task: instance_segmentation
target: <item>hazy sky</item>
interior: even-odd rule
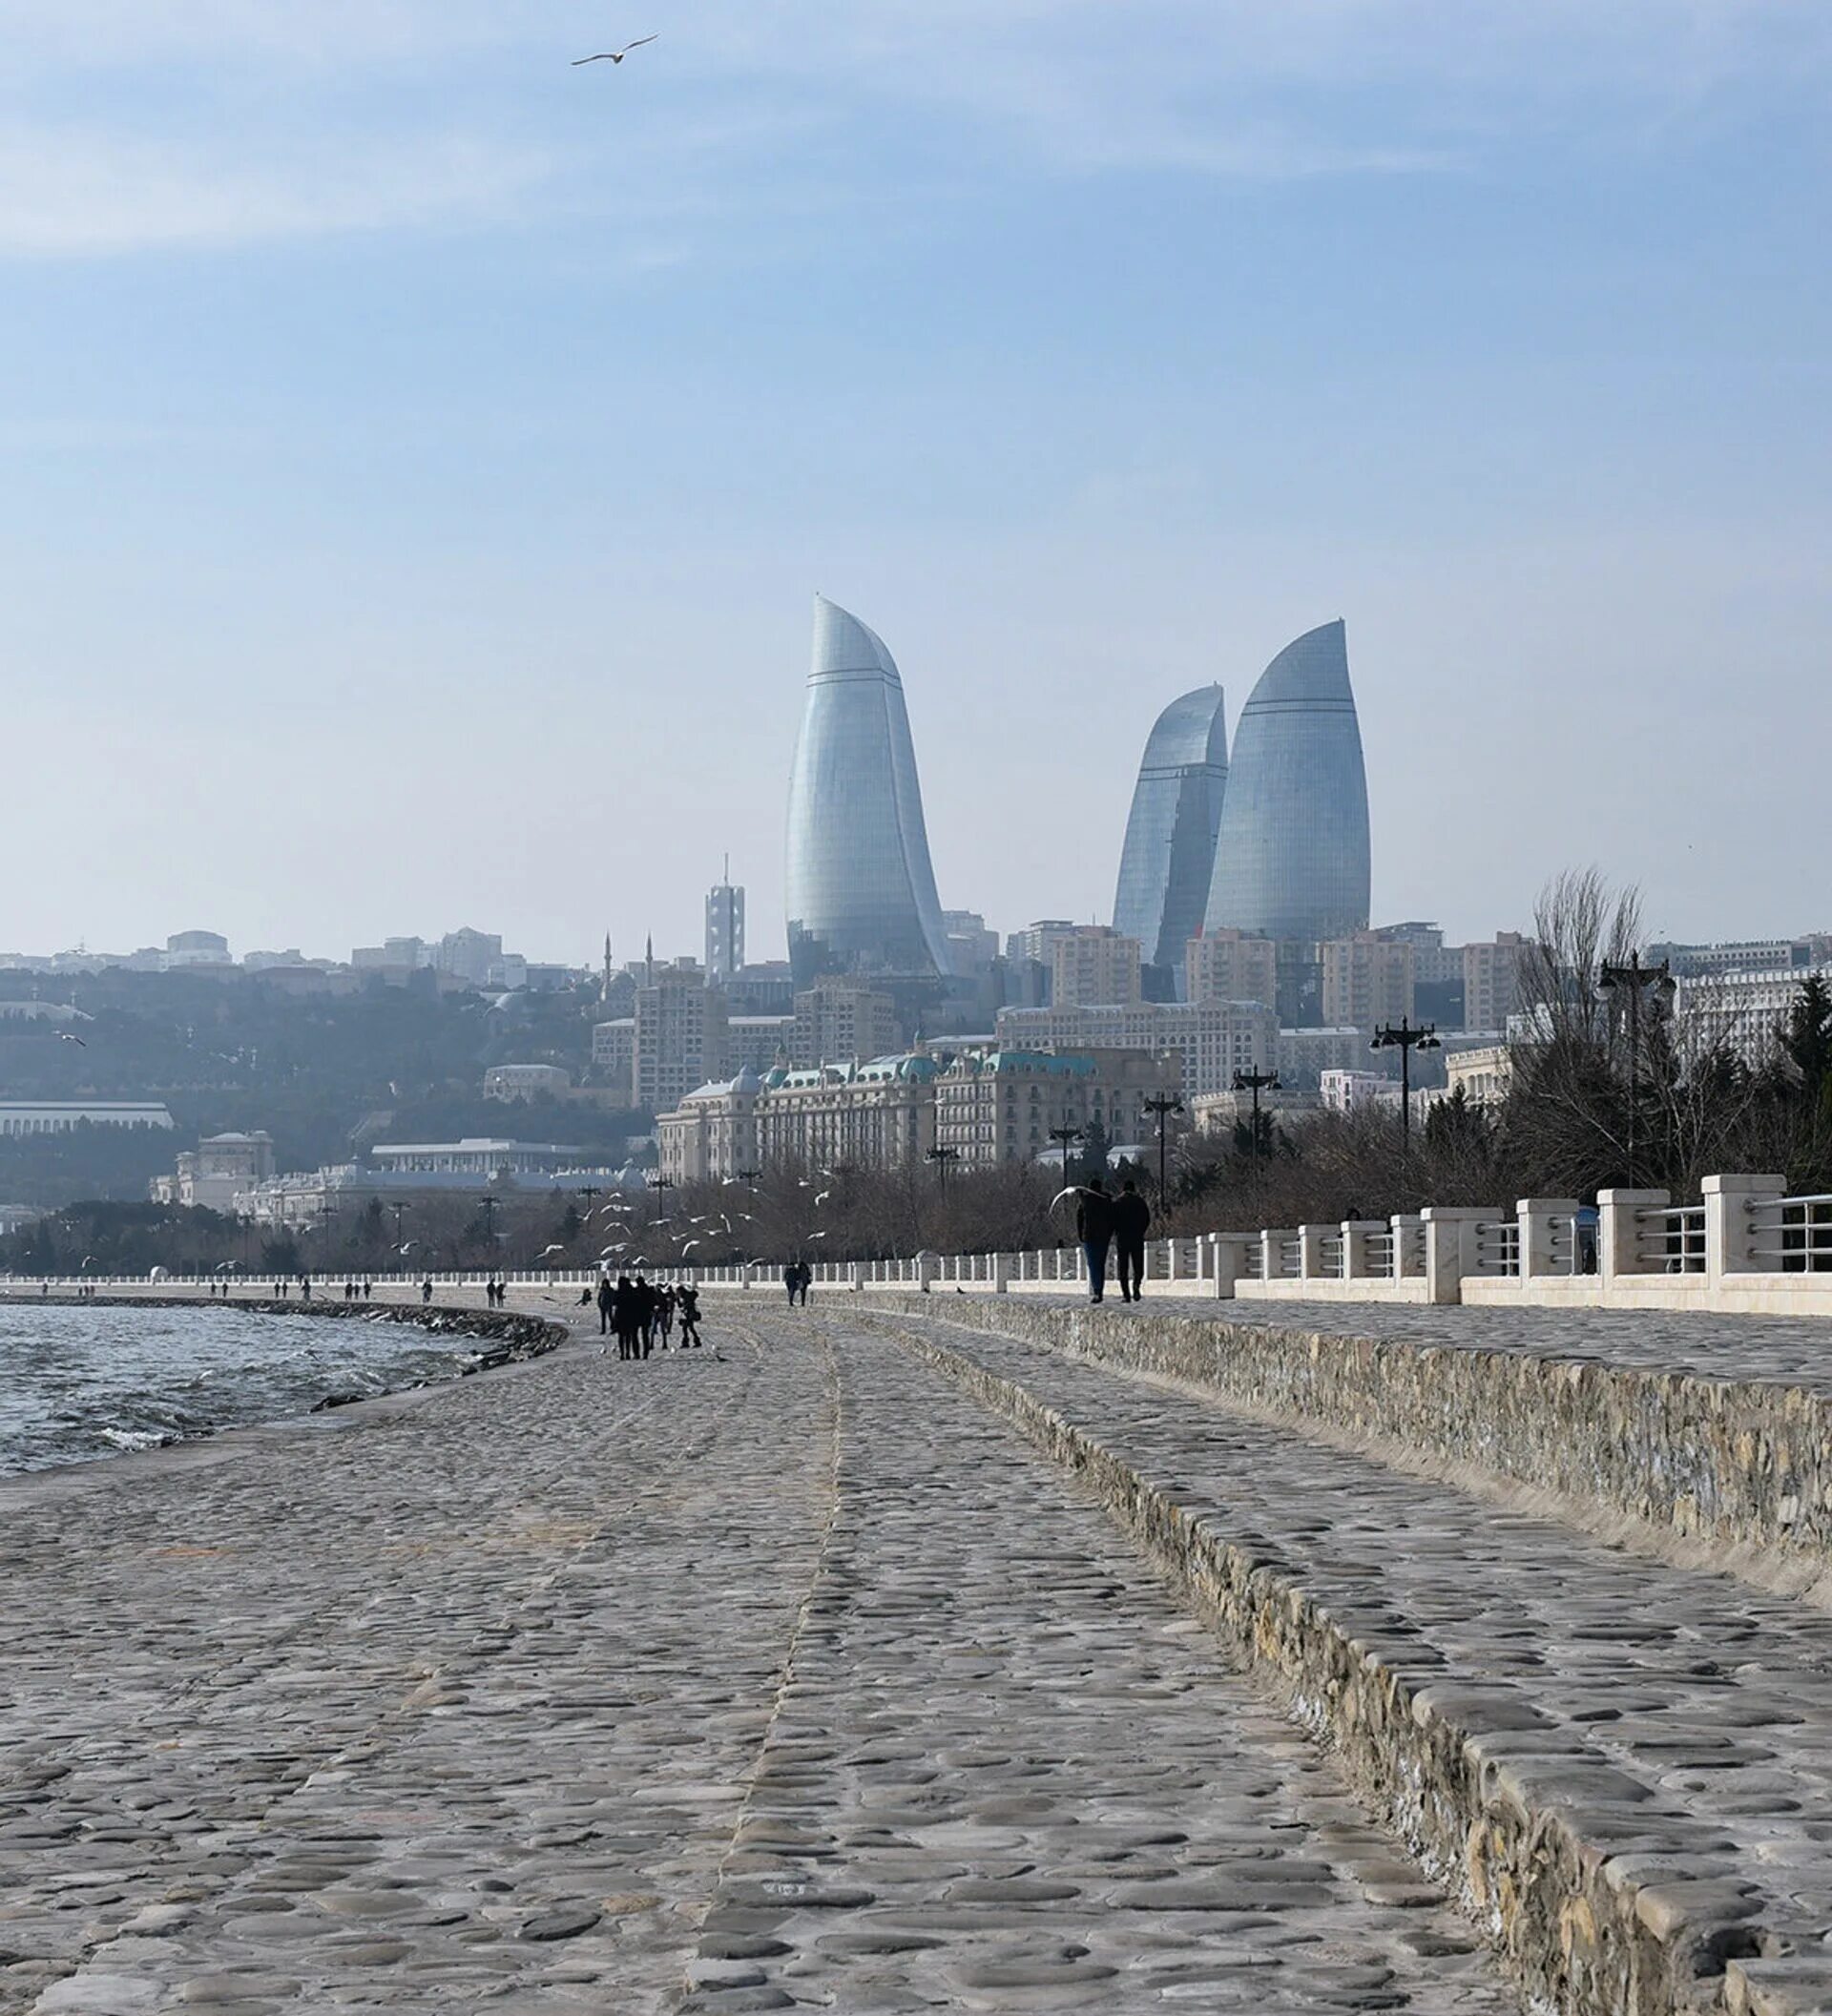
[[[817,588],[879,629],[904,668],[942,898],[1009,929],[1036,915],[1107,916],[1133,772],[1152,716],[1179,690],[1220,677],[1234,716],[1265,660],[1300,630],[1343,615],[1369,759],[1376,918],[1438,917],[1459,938],[1522,923],[1550,870],[1589,861],[1644,885],[1651,926],[1682,937],[1832,926],[1826,840],[1832,623],[1827,135],[1832,6],[1807,0],[0,0],[0,950],[146,944],[185,926],[318,952],[470,922],[538,956],[698,946],[700,896],[727,849],[751,893],[753,956],[781,956],[781,814]],[[659,30],[621,69],[569,60]]]

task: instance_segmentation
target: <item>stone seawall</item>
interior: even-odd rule
[[[1832,1554],[1832,1404],[1820,1393],[1785,1382],[1655,1371],[1545,1353],[1435,1344],[1159,1313],[1068,1307],[1016,1299],[910,1296],[874,1299],[874,1306],[964,1322],[1108,1366],[1170,1379],[1247,1407],[1398,1444],[1421,1454],[1599,1505],[1688,1538],[1783,1549],[1808,1569],[1823,1568]]]
[[[1032,1393],[968,1357],[912,1333],[910,1346],[1080,1478],[1255,1670],[1270,1678],[1298,1720],[1335,1748],[1354,1780],[1431,1874],[1463,1901],[1540,2006],[1576,2016],[1674,2016],[1711,2009],[1747,2016],[1824,2006],[1815,1996],[1768,1998],[1739,1963],[1764,1951],[1760,1930],[1747,1922],[1750,1905],[1727,1884],[1686,1881],[1686,1870],[1661,1859],[1634,1800],[1646,1797],[1635,1783],[1551,1750],[1539,1717],[1502,1689],[1445,1676],[1437,1685],[1408,1687],[1381,1657],[1342,1627],[1262,1546],[1231,1539],[1197,1507],[1177,1503],[1177,1486],[1150,1478]],[[1598,1826],[1597,1811],[1613,1807],[1613,1825]]]

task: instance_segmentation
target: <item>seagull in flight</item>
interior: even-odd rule
[[[578,67],[603,60],[608,60],[618,66],[634,49],[650,44],[658,38],[658,34],[650,34],[626,45],[619,51],[601,52],[575,60],[571,67]]]
[[[73,1032],[66,1030],[58,1031],[59,1040],[65,1043],[73,1043],[80,1047],[88,1048],[85,1040]]]

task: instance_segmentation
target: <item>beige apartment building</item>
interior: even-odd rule
[[[691,1091],[720,1076],[726,1068],[726,1007],[724,994],[708,987],[703,969],[693,964],[654,969],[653,977],[637,988],[632,1056],[633,1091],[635,1104],[656,1113],[676,1108]]]
[[[856,982],[831,978],[795,995],[789,1051],[795,1068],[806,1070],[837,1060],[864,1060],[886,1056],[900,1049],[902,1040],[894,1000]]]
[[[931,1057],[907,1054],[803,1070],[742,1070],[730,1082],[702,1086],[656,1120],[660,1172],[673,1182],[727,1181],[754,1171],[850,1168],[891,1170],[922,1160],[934,1144],[934,1082],[939,1067]]]
[[[1388,939],[1370,931],[1321,945],[1322,1023],[1370,1032],[1380,1026],[1411,1017],[1414,1011],[1415,948],[1408,941]]]
[[[1465,1029],[1501,1031],[1519,1006],[1520,964],[1530,943],[1521,933],[1500,932],[1492,943],[1472,943],[1462,947]]]
[[[1183,1090],[1179,1059],[1125,1050],[1060,1053],[1002,1048],[992,1051],[970,1051],[956,1057],[933,1082],[935,1145],[955,1167],[969,1169],[1039,1161],[1061,1150],[1051,1138],[1051,1129],[1103,1127],[1111,1145],[1135,1145],[1155,1137],[1156,1118],[1145,1112],[1144,1101],[1160,1096],[1180,1097]]]
[[[1273,1007],[1278,999],[1278,946],[1275,940],[1229,928],[1216,930],[1190,941],[1185,953],[1185,991],[1188,1002],[1255,1002]]]
[[[1142,998],[1140,942],[1105,925],[1083,925],[1054,938],[1051,945],[1051,998],[1055,1008],[1136,1003]]]
[[[1272,1068],[1278,1036],[1276,1010],[1261,1002],[1211,1000],[1197,1003],[1144,1003],[1063,1008],[1001,1009],[995,1021],[1001,1048],[1061,1051],[1142,1050],[1154,1057],[1176,1057],[1185,1094],[1228,1090],[1236,1071],[1262,1071]]]

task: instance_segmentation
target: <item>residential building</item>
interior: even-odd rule
[[[1140,942],[1103,925],[1081,925],[1057,937],[1051,945],[1051,1004],[1056,1008],[1135,1003],[1142,999]]]
[[[789,1048],[792,1064],[799,1069],[882,1056],[897,1050],[902,1040],[895,1000],[858,982],[828,979],[796,995]]]
[[[503,944],[500,934],[482,933],[468,926],[443,936],[431,961],[437,969],[462,982],[480,988],[488,985],[492,966],[502,959]]]
[[[0,1137],[70,1133],[81,1127],[173,1131],[176,1123],[163,1103],[149,1101],[72,1100],[68,1101],[19,1101],[0,1099]]]
[[[1411,1018],[1414,1011],[1414,947],[1409,942],[1389,940],[1369,930],[1348,937],[1321,944],[1322,988],[1321,1010],[1325,1025],[1352,1028],[1370,1032],[1384,1024]]]
[[[1239,723],[1216,849],[1215,872],[1205,916],[1205,928],[1232,927],[1286,941],[1320,943],[1365,929],[1369,920],[1370,851],[1364,763],[1346,656],[1344,625],[1336,621],[1304,634],[1275,657],[1252,693]]]
[[[1148,738],[1134,793],[1119,865],[1114,914],[1114,929],[1140,943],[1147,997],[1159,1000],[1178,999],[1185,978],[1185,946],[1201,931],[1212,878],[1228,771],[1223,689],[1218,683],[1179,696],[1161,712]]]
[[[1121,1048],[1069,1052],[1002,1047],[990,1051],[965,1051],[934,1079],[934,1147],[957,1168],[987,1168],[1005,1163],[1036,1163],[1061,1151],[1051,1139],[1051,1130],[1072,1127],[1084,1132],[1098,1123],[1110,1144],[1134,1144],[1155,1135],[1156,1120],[1144,1110],[1147,1099],[1184,1092],[1178,1058]]]
[[[1272,940],[1224,927],[1191,939],[1185,948],[1184,998],[1194,1003],[1216,1000],[1259,1002],[1269,1007],[1276,1006],[1278,995],[1278,945]]]
[[[705,967],[712,982],[722,987],[736,977],[745,963],[745,889],[729,883],[729,859],[721,881],[709,891],[705,903]]]
[[[500,1065],[487,1069],[483,1083],[483,1095],[488,1100],[507,1102],[530,1099],[544,1094],[555,1099],[565,1099],[572,1087],[571,1074],[563,1068],[536,1063]]]
[[[634,1015],[594,1024],[592,1042],[592,1068],[594,1078],[603,1086],[621,1091],[627,1104],[635,1104],[634,1070],[636,1023]]]
[[[997,932],[988,929],[983,914],[963,910],[944,910],[942,915],[950,959],[950,972],[963,979],[975,979],[989,973],[1000,955],[1000,943]]]
[[[1034,963],[1049,970],[1051,965],[1054,945],[1061,938],[1072,935],[1078,926],[1071,920],[1039,920],[1018,931],[1009,934],[1006,943],[1007,959],[1014,963]]]
[[[1059,1051],[1140,1050],[1155,1058],[1176,1058],[1178,1079],[1186,1094],[1226,1089],[1236,1072],[1270,1070],[1279,1031],[1275,1012],[1262,1003],[1216,1001],[1167,1004],[1138,1002],[1063,1008],[1003,1008],[995,1020],[1001,1049]]]
[[[817,595],[812,667],[790,781],[786,882],[790,958],[803,983],[826,971],[947,972],[948,951],[926,839],[914,750],[900,673],[885,643],[860,620]]]
[[[1812,967],[1832,963],[1832,934],[1807,933],[1794,938],[1704,944],[1657,943],[1648,947],[1645,957],[1651,961],[1668,961],[1676,978],[1703,978],[1720,975],[1749,975]]]
[[[940,1067],[927,1055],[905,1054],[803,1070],[740,1070],[731,1081],[703,1085],[656,1120],[657,1152],[661,1173],[674,1182],[728,1181],[760,1170],[856,1168],[889,1171],[921,1161],[934,1142],[934,1082]]]
[[[793,1064],[796,1018],[793,1014],[728,1015],[726,1053],[729,1066],[735,1072],[747,1067],[760,1074],[781,1065]]]
[[[637,988],[632,1065],[635,1104],[655,1113],[676,1108],[690,1091],[721,1075],[725,1069],[727,1011],[723,993],[707,986],[705,973],[694,963],[681,962],[672,966],[652,966],[646,983]]]
[[[1500,932],[1491,943],[1471,943],[1462,947],[1465,1029],[1496,1029],[1505,1028],[1509,1017],[1520,1008],[1520,966],[1530,943],[1520,932]]]

